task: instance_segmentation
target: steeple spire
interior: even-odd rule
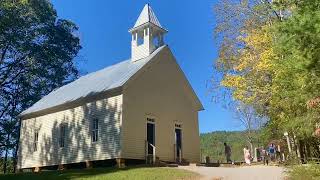
[[[138,27],[146,23],[151,23],[161,28],[163,27],[161,25],[154,13],[152,9],[149,4],[146,4],[143,9],[136,22],[133,28],[133,29]]]
[[[140,59],[144,58],[148,56],[156,49],[164,44],[163,39],[163,35],[168,31],[162,27],[151,7],[149,4],[146,4],[140,14],[133,28],[132,28],[128,31],[132,34],[131,53],[132,51],[131,56],[132,61],[136,61]]]

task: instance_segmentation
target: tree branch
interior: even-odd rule
[[[0,119],[2,119],[2,118],[6,112],[7,112],[11,104],[10,101],[1,113],[0,115]]]
[[[4,82],[0,83],[0,88],[1,88],[7,84],[8,84],[12,83],[15,79],[19,77],[19,75],[21,75],[24,71],[25,73],[25,69],[23,69],[19,71],[15,76],[10,79],[12,80],[6,81],[2,81]]]
[[[9,46],[7,44],[6,46],[2,52],[0,60],[0,66],[4,61],[4,59]]]
[[[278,20],[282,21],[282,17],[273,9],[271,3],[267,0],[261,0],[266,3],[267,3],[270,9],[271,9],[278,19]]]
[[[2,85],[3,87],[2,83],[3,84],[12,72],[15,67],[20,66],[22,66],[23,69],[26,69],[26,67],[22,65],[24,64],[22,63],[21,62],[26,59],[29,54],[28,53],[23,56],[19,58],[18,58],[11,63],[11,64],[7,66],[8,68],[9,69],[5,70],[7,72],[3,75],[2,76],[2,77],[0,81],[0,89]]]

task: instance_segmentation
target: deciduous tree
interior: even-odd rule
[[[0,126],[2,139],[0,146],[4,148],[6,155],[11,154],[16,154],[19,131],[18,114],[54,89],[75,78],[78,74],[74,58],[81,48],[79,39],[76,35],[78,28],[75,24],[70,21],[58,18],[57,14],[52,5],[48,0],[2,0],[0,3]],[[4,164],[4,172],[6,172],[6,167]]]

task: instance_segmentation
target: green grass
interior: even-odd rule
[[[316,164],[309,164],[305,165],[296,165],[289,168],[289,172],[288,172],[290,180],[319,180],[320,178],[320,165]]]
[[[163,179],[167,180],[180,179],[197,179],[198,175],[192,172],[187,171],[174,168],[167,168],[145,167],[131,167],[129,168],[120,169],[110,168],[99,168],[79,170],[54,171],[50,171],[37,173],[24,173],[12,174],[4,175],[0,174],[0,179],[11,180],[72,180],[105,180],[114,179],[119,180],[123,179],[127,180],[131,179],[136,180],[145,180],[156,179],[158,180]]]

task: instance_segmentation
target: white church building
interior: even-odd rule
[[[204,109],[201,103],[178,64],[168,45],[164,44],[164,36],[168,31],[160,23],[148,3],[143,9],[134,26],[128,31],[132,34],[131,51],[131,58],[93,73],[88,74],[51,92],[33,105],[21,113],[21,125],[18,155],[18,169],[40,168],[44,167],[83,163],[89,164],[96,161],[109,160],[114,160],[118,162],[127,162],[131,160],[139,160],[143,161],[156,158],[162,161],[173,162],[184,160],[190,162],[200,162],[200,146],[198,118],[198,112]]]

